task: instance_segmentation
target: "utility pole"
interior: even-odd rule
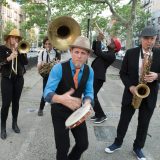
[[[3,30],[3,26],[2,13],[2,2],[4,1],[0,2],[0,44],[2,44],[3,35],[3,31],[1,30]]]
[[[89,39],[90,31],[90,12],[87,16],[87,36]]]
[[[47,0],[47,24],[49,25],[51,14],[51,9],[49,0]]]
[[[87,15],[87,38],[89,38],[91,46],[92,44],[92,34],[91,29],[92,31],[91,26],[91,19],[92,15],[93,14],[89,13]]]

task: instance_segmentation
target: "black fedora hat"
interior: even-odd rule
[[[150,27],[145,27],[142,31],[140,36],[143,37],[150,37],[158,35],[157,34],[157,32],[155,28],[153,27],[152,27],[148,26]]]

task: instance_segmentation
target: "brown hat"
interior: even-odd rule
[[[79,36],[78,36],[72,45],[69,46],[72,48],[76,47],[77,48],[81,48],[86,50],[90,52],[91,54],[93,51],[90,46],[90,42],[88,38],[87,37]]]
[[[5,42],[10,36],[15,36],[19,38],[20,41],[22,38],[20,34],[20,31],[18,29],[15,29],[11,30],[11,32],[7,35],[4,36],[4,38]]]

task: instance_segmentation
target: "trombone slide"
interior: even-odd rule
[[[19,53],[24,54],[28,53],[30,48],[30,47],[29,43],[25,41],[21,41],[20,43],[19,41],[18,48]],[[12,59],[12,69],[15,74],[17,74],[17,61],[18,57],[16,57],[14,62],[14,59]],[[14,65],[15,62],[15,67]]]
[[[14,59],[12,59],[12,70],[16,75],[17,73],[17,57],[15,58],[15,62],[14,64]],[[15,67],[14,65],[15,63]]]

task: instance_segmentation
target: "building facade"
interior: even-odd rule
[[[145,11],[151,13],[151,17],[152,18],[148,19],[148,21],[146,25],[150,25],[156,28],[158,33],[156,45],[160,45],[160,5],[159,0],[142,0],[142,5]]]
[[[1,36],[0,34],[1,41],[2,43],[3,36],[3,32],[7,22],[12,22],[18,29],[20,28],[20,24],[24,19],[24,17],[21,11],[20,5],[18,3],[14,2],[11,0],[6,0],[7,4],[6,2],[6,5],[1,5],[0,8],[0,28]]]

